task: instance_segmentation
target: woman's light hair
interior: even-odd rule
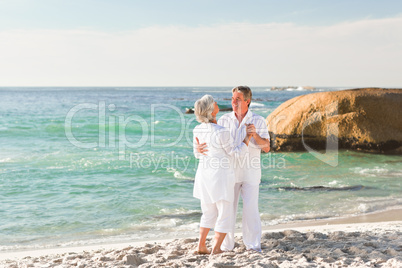
[[[207,123],[211,122],[214,118],[213,119],[212,113],[214,110],[214,102],[215,102],[212,96],[210,95],[204,95],[202,98],[196,101],[194,107],[194,111],[196,118],[196,120],[200,123]]]
[[[236,87],[232,89],[232,93],[237,92],[238,92],[242,93],[245,101],[250,100],[250,103],[247,105],[250,106],[252,97],[252,93],[250,88],[247,86],[239,86],[237,87]]]

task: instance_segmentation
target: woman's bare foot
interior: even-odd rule
[[[213,249],[211,253],[211,255],[220,254],[224,252],[225,251],[223,251],[219,248],[217,249]]]
[[[215,231],[215,234],[213,246],[211,255],[218,254],[224,253],[223,252],[221,249],[221,246],[224,239],[226,235],[226,233],[222,233]]]
[[[196,252],[196,253],[201,254],[211,254],[211,250],[210,250],[206,247],[197,247]]]

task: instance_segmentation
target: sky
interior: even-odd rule
[[[347,1],[305,0],[274,1],[270,0],[231,1],[225,0],[149,0],[145,1],[123,0],[0,0],[0,87],[19,86],[103,86],[107,87],[142,86],[318,86],[361,87],[402,87],[402,1],[351,0]]]

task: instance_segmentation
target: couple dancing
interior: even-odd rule
[[[261,225],[258,207],[259,184],[261,179],[260,151],[268,152],[270,148],[268,131],[265,121],[262,117],[251,112],[249,108],[252,97],[252,92],[248,86],[240,86],[232,89],[232,104],[233,112],[224,115],[217,121],[216,116],[219,111],[218,105],[209,94],[196,101],[194,109],[197,121],[201,123],[194,128],[193,135],[194,156],[199,159],[198,167],[195,178],[194,191],[193,195],[201,201],[202,216],[200,223],[200,237],[196,252],[202,254],[217,254],[234,248],[234,235],[236,216],[239,198],[241,194],[243,201],[243,210],[242,221],[243,241],[247,249],[261,251]],[[206,248],[206,239],[210,229],[214,227],[215,235],[212,250]]]

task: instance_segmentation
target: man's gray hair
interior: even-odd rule
[[[239,86],[237,87],[236,87],[232,89],[232,93],[237,92],[238,92],[242,93],[245,101],[250,100],[250,103],[247,105],[250,106],[252,97],[252,93],[250,88],[247,86]]]
[[[214,102],[215,102],[212,96],[210,95],[204,95],[202,98],[196,101],[194,107],[194,111],[196,118],[196,120],[200,123],[207,123],[211,122],[214,118],[213,119],[212,113],[214,110]]]

